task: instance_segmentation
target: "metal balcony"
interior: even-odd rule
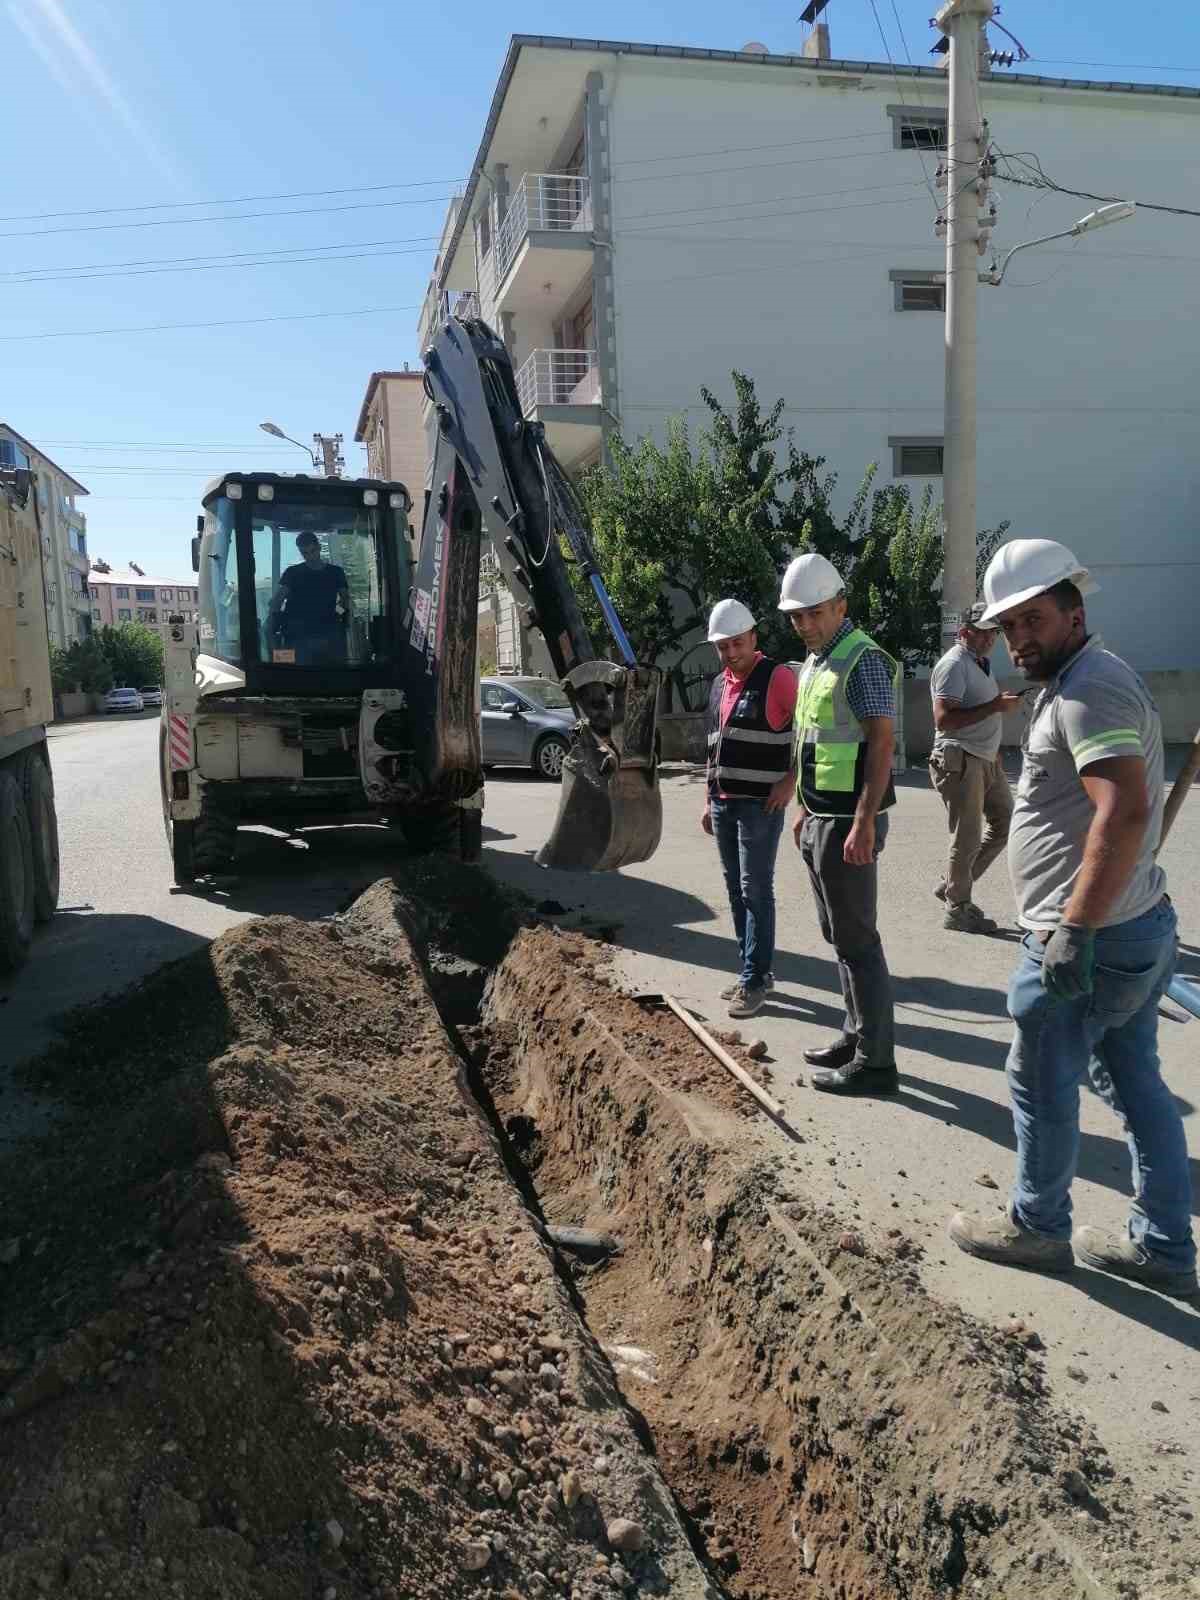
[[[565,467],[571,467],[597,452],[601,442],[601,388],[595,350],[535,349],[516,372],[516,388],[524,416],[544,423],[548,442]]]
[[[493,322],[498,312],[559,309],[576,291],[591,271],[593,249],[590,186],[587,178],[576,174],[525,174],[509,195],[506,214],[497,229],[491,248],[480,264],[480,295],[484,319]]]

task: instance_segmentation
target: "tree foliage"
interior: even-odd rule
[[[586,473],[579,486],[599,567],[639,660],[662,665],[667,675],[667,704],[693,705],[715,665],[703,631],[711,605],[725,596],[741,599],[760,620],[760,644],[769,652],[794,658],[802,649],[777,607],[780,579],[790,559],[805,549],[815,550],[829,558],[845,577],[851,615],[908,668],[934,661],[940,649],[941,511],[928,488],[917,502],[903,483],[875,487],[877,467],[870,464],[846,513],[835,511],[836,474],[823,472],[824,459],[803,452],[782,425],[783,399],[764,412],[749,376],[733,372],[733,405],[727,410],[707,387],[700,391],[711,420],[694,449],[685,417],[669,418],[663,447],[647,435],[633,445],[615,433],[609,438],[609,462]],[[576,588],[597,650],[610,649],[607,631],[590,589],[580,583]],[[1007,529],[982,532],[978,547],[979,575]]]
[[[58,693],[81,691],[85,693],[106,693],[113,683],[112,669],[97,637],[91,636],[75,641],[64,649],[57,646],[51,646],[51,665],[53,688]]]
[[[127,623],[116,627],[105,626],[95,635],[111,669],[114,681],[118,686],[139,687],[161,684],[163,677],[163,645],[161,637],[156,630],[139,623]]]

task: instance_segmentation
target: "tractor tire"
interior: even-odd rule
[[[194,883],[196,876],[194,848],[194,833],[195,823],[191,821],[168,821],[167,826],[169,848],[171,852],[174,884],[178,887],[185,887]]]
[[[33,844],[27,814],[19,786],[9,772],[0,771],[0,970],[16,970],[27,958],[33,935],[35,919],[35,885]]]
[[[16,761],[14,774],[20,787],[29,824],[33,853],[35,916],[39,923],[49,922],[57,909],[60,889],[60,848],[51,769],[41,750],[29,750]]]
[[[226,874],[233,870],[236,856],[238,821],[237,813],[222,800],[215,797],[212,788],[206,786],[201,799],[201,814],[194,824],[193,857],[195,874],[202,877]]]

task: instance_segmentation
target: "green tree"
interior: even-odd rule
[[[727,410],[707,387],[700,392],[712,420],[694,451],[684,417],[667,419],[665,448],[645,436],[633,446],[616,433],[609,438],[609,462],[586,473],[578,486],[600,570],[639,659],[665,668],[667,707],[694,705],[714,666],[703,628],[712,604],[728,595],[743,600],[760,620],[760,642],[768,652],[793,658],[802,648],[777,606],[780,579],[793,555],[807,549],[824,554],[844,574],[851,615],[909,669],[932,662],[940,651],[941,511],[928,487],[916,502],[906,484],[876,487],[877,465],[870,465],[846,513],[835,511],[836,475],[825,471],[825,460],[801,450],[782,425],[783,399],[764,413],[749,376],[733,372],[734,403]],[[609,635],[589,587],[577,582],[577,592],[597,650],[610,653]],[[978,536],[978,577],[1008,528],[1005,524]]]
[[[96,637],[90,636],[86,639],[74,641],[65,650],[53,645],[51,649],[51,664],[53,687],[58,694],[80,691],[86,693],[105,693],[112,686],[113,678],[111,667]]]
[[[115,627],[105,625],[94,636],[109,666],[113,680],[118,686],[139,687],[161,684],[163,677],[163,646],[161,636],[153,629],[138,623],[126,623]]]

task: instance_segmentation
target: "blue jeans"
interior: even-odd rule
[[[786,811],[767,812],[761,800],[749,798],[714,799],[710,800],[710,815],[726,883],[741,960],[740,982],[749,988],[760,987],[773,967],[776,917],[774,887],[775,863]]]
[[[1154,1258],[1184,1271],[1196,1262],[1191,1227],[1191,1189],[1186,1142],[1181,1116],[1160,1074],[1157,1046],[1157,1006],[1174,971],[1177,949],[1175,913],[1166,898],[1142,916],[1097,933],[1093,993],[1071,1001],[1054,1000],[1042,987],[1042,943],[1035,934],[1025,936],[1024,955],[1009,986],[1008,1008],[1017,1028],[1006,1067],[1017,1141],[1017,1172],[1010,1203],[1015,1220],[1033,1232],[1059,1240],[1071,1235],[1071,1190],[1079,1149],[1079,1085],[1087,1073],[1096,1091],[1122,1119],[1132,1158],[1133,1199],[1128,1226],[1129,1237]]]

